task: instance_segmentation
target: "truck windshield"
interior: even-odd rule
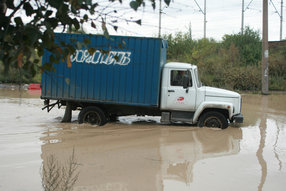
[[[201,87],[202,85],[202,84],[199,78],[198,70],[196,68],[194,71],[197,84],[198,87]]]

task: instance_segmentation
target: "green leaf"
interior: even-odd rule
[[[6,1],[7,8],[14,9],[15,8],[14,3],[14,1],[10,1],[12,0],[8,1],[10,0]]]
[[[136,1],[131,1],[130,3],[130,7],[136,11],[137,11],[137,10],[140,5],[141,4]]]
[[[117,31],[118,27],[119,26],[113,26],[114,30]]]
[[[87,45],[91,43],[90,39],[89,38],[85,38],[83,42]]]
[[[172,0],[164,0],[165,3],[169,6],[169,5],[171,1]]]
[[[35,64],[39,63],[41,61],[38,59],[34,59],[33,62]]]
[[[37,42],[41,34],[41,33],[37,27],[32,26],[28,26],[26,27],[24,32],[27,37],[29,37],[26,39],[30,41],[29,43],[33,44]]]
[[[43,47],[39,47],[38,50],[38,55],[39,57],[43,56],[44,52],[44,48]]]
[[[86,13],[83,18],[85,19],[83,20],[88,20],[88,15]]]
[[[59,9],[62,4],[64,3],[63,0],[47,0],[49,4],[53,7],[57,9]]]
[[[133,21],[139,25],[143,24],[141,23],[141,19],[140,19],[136,21]]]
[[[31,6],[29,2],[28,2],[24,3],[23,9],[24,8],[25,9],[26,13],[27,16],[31,16],[34,12],[34,10],[32,6]]]
[[[96,3],[92,5],[89,10],[89,11],[92,16],[95,12],[95,8],[100,4]]]
[[[80,27],[80,25],[77,19],[75,17],[72,21],[75,28],[77,31]]]
[[[14,20],[17,26],[23,26],[23,23],[21,17],[17,17],[15,18],[14,19]]]
[[[116,61],[119,61],[119,56],[115,55],[114,58]]]
[[[49,10],[47,12],[46,10],[45,17],[48,17],[52,15],[53,11]]]
[[[92,4],[92,0],[85,0],[85,2],[87,5],[91,5]]]
[[[155,1],[152,1],[152,8],[155,9],[156,7]]]
[[[91,28],[92,27],[96,29],[96,26],[92,20],[91,24]]]
[[[95,51],[96,53],[96,49],[94,48],[89,48],[88,51],[90,55],[94,54]]]
[[[45,24],[52,28],[54,28],[58,26],[58,20],[55,18],[49,18],[47,20],[46,18],[46,23],[48,24]]]
[[[4,37],[4,42],[13,42],[13,40],[11,36],[12,35],[6,34]]]

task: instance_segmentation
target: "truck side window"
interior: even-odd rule
[[[192,87],[192,80],[191,73],[186,71],[187,70],[172,70],[171,73],[171,86],[183,86],[183,78],[184,76],[189,74],[190,84],[189,82],[189,87]]]

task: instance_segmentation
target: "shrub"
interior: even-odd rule
[[[243,34],[241,33],[229,35],[224,35],[222,44],[225,48],[229,48],[233,43],[239,50],[240,56],[240,61],[242,66],[253,65],[257,65],[261,59],[262,55],[261,56],[262,45],[259,33],[259,31],[255,31],[249,27],[246,27],[246,28]]]

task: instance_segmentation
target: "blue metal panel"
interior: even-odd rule
[[[125,37],[127,36],[112,36],[108,39],[101,35],[62,34],[56,34],[57,42],[63,41],[72,44],[71,38],[79,42],[83,42],[85,38],[89,38],[91,42],[89,46],[98,50],[93,55],[89,54],[86,48],[78,49],[75,55],[71,57],[72,63],[72,67],[68,68],[66,63],[53,64],[57,72],[45,72],[42,76],[42,98],[80,101],[112,103],[119,104],[124,104],[140,106],[159,106],[161,69],[166,60],[166,46],[163,46],[165,41],[155,38]],[[49,61],[50,53],[46,50],[43,59],[43,64]],[[99,50],[110,51],[104,55]]]
[[[151,103],[151,97],[152,91],[155,91],[152,88],[152,81],[154,77],[152,72],[153,70],[152,64],[152,59],[154,56],[153,57],[151,56],[154,51],[155,51],[154,47],[155,41],[153,41],[149,43],[149,46],[147,50],[147,55],[151,55],[147,57],[147,59],[146,64],[147,62],[146,69],[146,74],[145,72],[146,78],[146,82],[145,91],[146,89],[145,96],[145,103]]]
[[[134,62],[132,64],[133,69],[133,73],[131,75],[133,76],[133,80],[132,87],[133,88],[132,93],[132,102],[134,103],[138,103],[139,98],[139,85],[140,69],[139,70],[140,64],[140,58],[141,60],[140,54],[136,55],[135,53],[133,56],[133,60]],[[140,39],[133,39],[135,40],[134,45],[135,46],[134,49],[135,50],[139,52],[143,51],[141,49],[140,43]]]
[[[126,102],[130,103],[131,101],[132,103],[132,88],[133,74],[132,76],[134,63],[133,61],[130,66],[126,70],[127,75],[126,76],[126,81],[125,96],[126,94],[125,98]],[[130,45],[129,46],[129,49],[133,51],[134,53],[134,46],[135,46],[134,42],[134,38],[127,38],[129,39],[125,40],[126,44]],[[134,54],[132,54],[131,60],[134,60]]]

